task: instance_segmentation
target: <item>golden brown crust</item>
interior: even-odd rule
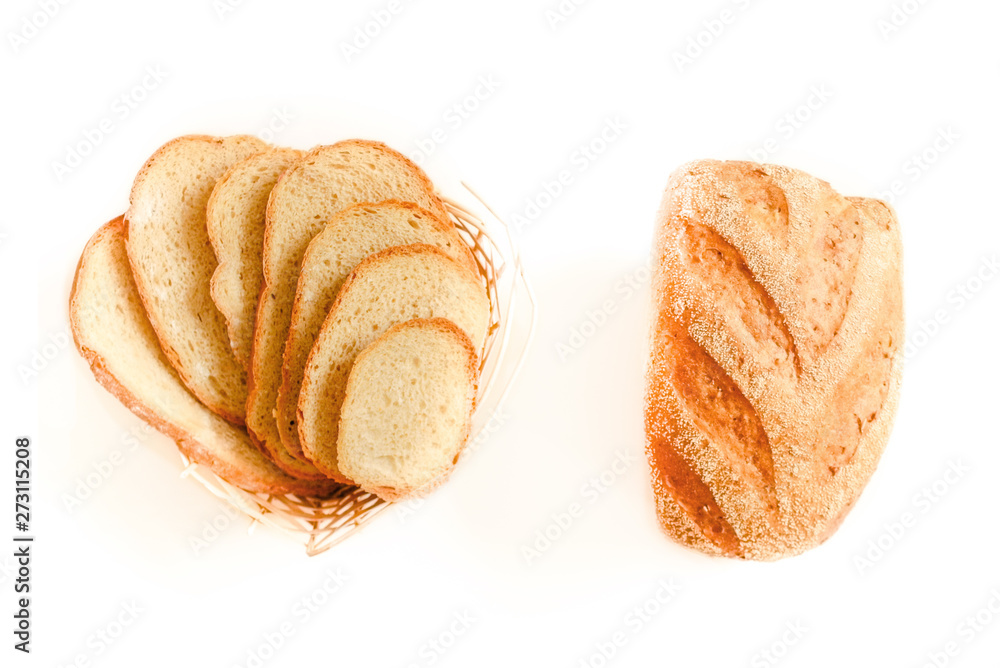
[[[197,142],[219,145],[227,141],[244,140],[260,143],[262,150],[268,145],[252,135],[239,135],[227,137],[218,137],[207,135],[185,135],[170,140],[155,151],[147,160],[137,174],[130,196],[130,207],[124,217],[124,233],[127,246],[130,238],[130,224],[129,217],[139,185],[147,180],[154,165],[179,144]],[[229,409],[200,390],[199,383],[193,382],[179,355],[168,342],[163,325],[152,318],[150,320],[164,353],[186,386],[204,403],[214,412],[235,425],[244,426],[246,417]],[[148,314],[150,311],[150,299],[149,292],[140,277],[136,279],[139,295]],[[138,272],[136,263],[130,253],[129,260],[134,276],[141,277],[142,273]]]
[[[265,381],[266,387],[257,376],[268,371],[267,357],[276,356],[281,362],[288,332],[286,323],[290,321],[292,303],[287,304],[288,312],[287,317],[280,317],[280,310],[274,313],[266,310],[265,299],[275,298],[274,292],[283,277],[272,275],[272,270],[265,258],[261,294],[257,308],[247,381],[248,395],[246,406],[248,428],[276,460],[295,453],[288,452],[281,440],[277,423],[273,416],[281,381],[280,369],[276,378]],[[279,177],[268,203],[266,217],[269,229],[274,216],[275,203],[274,193],[279,192],[284,183],[295,177],[297,170],[325,152],[352,145],[364,146],[394,157],[409,170],[410,175],[417,180],[427,196],[434,213],[450,223],[447,209],[436,193],[432,182],[423,170],[404,155],[380,142],[358,139],[353,139],[314,148]],[[274,249],[270,231],[265,229],[263,258],[271,257]],[[286,330],[280,334],[266,334],[266,329],[272,326],[272,317],[281,319]],[[304,456],[302,461],[311,465]]]
[[[281,374],[282,379],[276,404],[276,415],[280,437],[285,448],[291,456],[299,460],[308,461],[299,441],[295,427],[298,395],[296,382],[301,383],[303,369],[298,359],[300,332],[296,331],[295,324],[301,322],[301,311],[308,306],[302,303],[298,290],[292,306],[291,327],[285,344]],[[427,220],[436,231],[450,236],[458,253],[456,260],[463,264],[472,272],[478,274],[479,268],[471,250],[460,236],[452,223],[413,203],[394,199],[374,203],[363,203],[350,207],[335,215],[320,234],[310,244],[303,259],[303,273],[316,256],[329,260],[328,243],[317,249],[316,243],[335,221],[350,219],[358,210],[387,207],[404,209]],[[323,308],[311,302],[308,307]],[[299,290],[301,290],[302,278],[300,274]]]
[[[411,202],[394,199],[388,199],[378,203],[363,203],[350,208],[379,205],[394,205],[411,211],[415,214],[427,217],[438,230],[443,232],[449,230],[455,233],[458,246],[462,250],[461,257],[453,258],[464,264],[474,273],[479,273],[479,268],[471,249],[458,235],[457,229],[448,215],[437,212],[433,212]]]
[[[352,292],[352,286],[359,277],[365,275],[371,266],[380,264],[392,257],[425,256],[433,256],[465,273],[475,282],[479,283],[479,274],[475,273],[463,264],[456,261],[443,251],[435,246],[424,244],[410,244],[405,246],[391,247],[370,256],[364,260],[349,274],[328,313],[327,319],[334,317],[342,307],[344,297]],[[304,380],[296,415],[300,441],[303,445],[303,454],[313,462],[319,470],[332,479],[345,484],[355,484],[340,472],[310,457],[308,437],[304,437],[302,402],[312,391],[308,374]],[[307,360],[306,369],[314,364],[313,356],[318,352],[315,345]]]
[[[106,241],[108,237],[120,237],[120,243],[124,244],[125,224],[122,215],[101,227],[88,243],[78,263],[73,282],[70,300],[70,315],[71,329],[76,347],[87,362],[98,382],[132,412],[162,433],[175,441],[178,447],[188,458],[209,469],[225,480],[247,491],[274,494],[292,493],[297,495],[322,497],[331,494],[338,487],[328,482],[318,484],[285,476],[276,469],[268,469],[266,462],[260,462],[256,465],[249,463],[244,467],[233,466],[219,459],[215,454],[187,432],[148,406],[139,399],[109,371],[107,361],[99,354],[82,343],[86,338],[80,328],[80,318],[81,308],[79,296],[80,280],[91,250]],[[161,362],[168,365],[165,356]]]
[[[740,162],[700,161],[686,165],[672,175],[658,219],[654,248],[654,319],[646,394],[647,446],[661,526],[676,540],[706,552],[751,559],[775,559],[809,550],[833,533],[868,481],[886,444],[896,405],[901,372],[903,331],[900,234],[893,212],[880,201],[840,197],[827,183],[786,167]]]
[[[450,223],[450,220],[447,209],[437,194],[433,183],[426,173],[416,164],[411,161],[408,157],[384,143],[379,141],[360,139],[352,139],[339,142],[335,146],[340,145],[353,144],[365,146],[375,149],[385,154],[390,155],[403,164],[407,165],[414,175],[422,184],[427,194],[435,204],[435,212],[441,219]],[[319,147],[310,152],[310,154],[323,148]]]
[[[240,328],[231,311],[232,304],[219,302],[218,293],[226,283],[233,281],[234,265],[240,261],[239,255],[233,252],[225,237],[226,233],[215,220],[225,203],[220,197],[231,196],[230,189],[246,184],[245,173],[248,169],[258,169],[254,179],[261,198],[270,193],[260,190],[262,184],[258,180],[261,164],[276,166],[301,159],[305,152],[290,148],[276,146],[266,149],[230,166],[216,182],[206,208],[206,225],[209,239],[219,264],[211,278],[210,293],[226,320],[226,326],[234,354],[245,369],[250,366],[249,350],[242,344],[246,335]],[[241,189],[241,199],[245,207],[249,194]],[[262,245],[263,229],[263,215],[259,239]],[[234,267],[238,275],[240,267]],[[254,311],[257,302],[253,301]]]

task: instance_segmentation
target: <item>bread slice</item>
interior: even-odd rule
[[[266,208],[270,193],[281,174],[305,155],[302,151],[286,148],[274,148],[251,156],[230,168],[217,183],[206,208],[206,222],[210,239],[219,263],[211,280],[211,296],[226,321],[231,348],[240,364],[249,369],[256,312],[262,281],[262,261]],[[253,439],[258,448],[283,470],[292,476],[322,481],[325,477],[310,464],[293,459],[281,451],[273,455],[258,440]]]
[[[456,464],[469,436],[475,400],[478,365],[477,355],[467,335],[450,320],[438,319],[413,319],[396,325],[359,354],[349,375],[341,414],[337,448],[339,470],[363,489],[390,502],[425,493],[444,480]]]
[[[132,189],[129,209],[126,214],[128,255],[142,300],[163,349],[187,387],[209,408],[233,423],[243,424],[245,415],[246,371],[237,361],[230,347],[224,319],[210,297],[210,283],[217,261],[210,245],[206,224],[206,205],[217,180],[234,164],[267,147],[265,143],[252,136],[216,137],[192,135],[170,141],[155,152],[139,172]]]
[[[146,315],[134,281],[126,252],[123,218],[119,217],[103,226],[87,244],[78,265],[70,298],[70,320],[75,343],[99,382],[137,416],[174,440],[186,456],[233,484],[249,491],[273,494],[293,493],[302,496],[328,496],[340,487],[330,482],[308,482],[285,475],[256,450],[245,431],[227,422],[206,408],[189,392],[161,349],[155,332]]]
[[[293,459],[282,445],[275,416],[277,398],[282,379],[282,361],[292,315],[295,292],[302,259],[309,243],[337,213],[360,203],[396,199],[412,202],[447,220],[444,206],[434,194],[431,182],[422,171],[405,157],[380,143],[361,140],[350,140],[314,149],[279,178],[268,202],[263,257],[263,285],[257,311],[249,381],[249,396],[247,402],[247,426],[277,462]]]
[[[322,324],[348,274],[365,258],[372,254],[390,247],[415,243],[425,243],[436,246],[474,272],[478,270],[471,252],[452,224],[413,204],[391,200],[380,203],[358,205],[336,215],[308,246],[299,276],[288,339],[285,346],[281,385],[277,403],[277,419],[282,441],[286,449],[295,457],[304,458],[298,436],[296,411],[306,360]]]
[[[280,174],[301,158],[305,153],[294,149],[277,147],[256,154],[232,166],[217,182],[206,207],[206,221],[208,234],[218,262],[211,280],[211,296],[226,322],[230,345],[238,361],[245,367],[249,367],[255,315],[262,281],[262,258],[266,208],[269,195]]]
[[[395,324],[418,318],[445,318],[452,321],[469,336],[476,351],[481,351],[487,330],[490,308],[485,289],[477,276],[436,247],[422,243],[385,249],[363,261],[348,277],[322,327],[307,361],[298,407],[299,436],[306,456],[322,471],[336,480],[351,481],[339,469],[337,455],[338,425],[348,377],[357,355]]]

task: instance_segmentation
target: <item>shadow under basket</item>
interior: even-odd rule
[[[475,202],[466,204],[442,197],[456,227],[472,250],[488,295],[490,304],[490,321],[480,360],[480,374],[476,408],[469,443],[484,429],[498,411],[521,365],[534,333],[536,305],[530,285],[525,276],[511,230],[469,186],[462,183]],[[392,504],[354,486],[343,485],[330,497],[322,499],[300,497],[296,495],[271,495],[247,492],[218,477],[210,470],[190,460],[182,454],[184,469],[181,476],[195,478],[213,494],[252,517],[251,531],[258,522],[283,532],[303,543],[309,556],[320,554],[352,535]]]

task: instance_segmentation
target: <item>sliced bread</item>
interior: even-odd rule
[[[211,296],[226,322],[230,345],[238,361],[245,367],[249,366],[255,316],[262,280],[262,255],[266,208],[269,195],[280,174],[302,157],[304,152],[294,149],[277,147],[256,154],[232,166],[217,182],[206,207],[206,221],[208,234],[218,262],[211,280]]]
[[[425,493],[444,480],[455,466],[469,436],[474,405],[478,370],[477,355],[467,335],[451,321],[439,318],[411,320],[393,327],[358,355],[348,379],[341,413],[337,447],[338,466],[343,475],[365,490],[390,502]]]
[[[476,352],[481,351],[488,325],[490,308],[485,289],[478,276],[437,248],[426,244],[414,244],[386,249],[364,260],[347,278],[318,335],[306,364],[297,415],[300,440],[305,454],[322,472],[339,481],[351,481],[339,469],[337,457],[338,425],[348,377],[357,355],[392,326],[416,318],[444,318],[452,321],[469,336]]]
[[[246,396],[246,370],[236,359],[230,347],[224,318],[210,298],[210,281],[218,263],[210,244],[205,220],[207,203],[217,180],[234,164],[267,147],[264,142],[252,136],[216,137],[193,135],[172,140],[156,151],[139,172],[130,194],[130,206],[126,215],[128,255],[142,300],[163,350],[189,389],[209,408],[233,423],[244,424]]]
[[[296,411],[306,360],[322,324],[348,274],[367,256],[390,247],[418,243],[433,244],[474,272],[478,270],[471,252],[452,224],[413,204],[391,200],[380,203],[358,205],[336,215],[310,243],[304,257],[297,286],[288,339],[285,346],[281,383],[277,403],[277,418],[282,442],[292,456],[304,458],[298,436]]]
[[[190,393],[160,347],[157,336],[146,314],[134,281],[126,252],[124,218],[120,217],[103,226],[86,245],[77,269],[70,299],[70,320],[75,343],[99,382],[136,415],[175,441],[184,454],[229,482],[249,491],[273,494],[292,493],[303,496],[328,496],[340,487],[328,481],[312,482],[292,478],[279,470],[254,447],[245,431],[227,422],[209,410]]]
[[[444,206],[434,194],[431,182],[419,168],[402,155],[380,143],[360,140],[352,140],[314,149],[280,177],[271,194],[267,207],[263,257],[263,285],[257,310],[249,380],[249,394],[246,406],[248,428],[277,461],[292,459],[282,443],[275,416],[277,398],[282,379],[282,361],[292,315],[295,292],[302,259],[309,243],[337,213],[360,203],[396,199],[413,202],[445,219]]]

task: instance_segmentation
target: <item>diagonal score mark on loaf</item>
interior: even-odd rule
[[[745,163],[721,163],[705,171],[698,169],[688,174],[699,183],[691,200],[674,219],[675,248],[679,249],[678,281],[684,289],[673,290],[674,308],[684,324],[711,351],[755,405],[771,406],[774,387],[793,391],[804,382],[828,374],[828,356],[848,316],[865,236],[858,208],[826,183],[777,165],[746,169]],[[823,420],[831,428],[816,435],[815,449],[829,451],[822,459],[833,473],[851,460],[857,448],[860,428],[849,435],[833,414]]]
[[[711,490],[677,450],[673,447],[671,439],[667,438],[650,444],[650,463],[653,473],[654,484],[660,487],[660,492],[666,492],[693,523],[703,538],[720,549],[723,554],[730,556],[743,556],[743,550],[737,535],[719,507]]]
[[[802,370],[802,360],[788,321],[789,306],[775,299],[773,290],[782,269],[772,258],[786,256],[790,244],[789,205],[784,191],[761,168],[746,169],[747,163],[711,162],[696,164],[677,176],[669,189],[674,195],[662,217],[659,266],[668,274],[664,286],[671,310],[703,345],[715,356],[754,404],[781,387],[794,387]]]
[[[692,180],[695,185],[694,201],[690,203],[698,216],[722,219],[738,219],[751,221],[755,232],[766,236],[777,246],[787,246],[789,239],[789,203],[782,187],[775,183],[766,170],[758,166],[747,171],[746,166],[754,164],[734,161],[720,163],[707,160],[682,176],[684,180]]]
[[[830,475],[835,475],[845,466],[852,461],[867,433],[879,415],[890,393],[894,366],[898,360],[898,341],[887,331],[883,336],[874,338],[866,345],[833,393],[829,404],[817,418],[817,466],[824,466]],[[844,397],[852,398],[853,412],[843,415]]]
[[[700,223],[686,222],[681,225],[678,242],[682,276],[697,298],[677,300],[681,324],[690,329],[696,322],[711,331],[724,331],[734,345],[735,359],[725,361],[723,365],[730,370],[748,369],[794,383],[801,372],[801,363],[795,341],[776,302],[751,271],[739,250],[712,229]],[[734,308],[719,308],[727,303]],[[751,385],[748,379],[744,387]]]
[[[733,541],[772,531],[778,521],[779,510],[775,486],[774,467],[768,436],[753,406],[723,369],[688,333],[685,327],[666,312],[661,310],[649,387],[666,387],[664,394],[648,396],[646,417],[649,452],[656,482],[683,508],[704,533],[704,537],[728,553],[733,554]],[[731,517],[745,518],[740,525],[731,527],[726,510]],[[690,461],[698,461],[701,467],[695,474]],[[713,490],[726,492],[721,499]]]
[[[795,170],[773,165],[734,162],[699,164],[680,178],[690,184],[680,190],[685,193],[675,216],[706,226],[726,240],[740,253],[743,265],[763,289],[782,318],[797,352],[798,372],[819,362],[844,322],[851,298],[862,239],[862,230],[856,209],[827,183]]]
[[[798,261],[795,276],[795,293],[801,296],[796,309],[801,325],[800,346],[807,350],[809,359],[819,361],[828,350],[844,323],[851,301],[863,239],[863,231],[858,211],[848,199],[838,194],[826,182],[820,182],[821,187],[815,187],[804,193],[791,187],[791,206],[805,209],[796,219],[811,222],[811,226],[803,236],[802,246],[795,249]]]
[[[709,553],[732,552],[732,537],[736,535],[744,558],[770,558],[817,543],[817,527],[827,535],[855,500],[877,464],[897,404],[902,337],[899,230],[892,209],[875,201],[841,197],[825,182],[781,166],[698,161],[673,174],[658,219],[654,255],[654,295],[658,316],[648,376],[646,430],[660,522],[670,535]],[[675,365],[705,364],[698,351],[682,347],[679,337],[688,337],[723,371],[748,400],[765,429],[776,476],[780,526],[770,533],[762,499],[753,494],[760,482],[741,478],[705,427],[724,425],[732,418],[731,405],[715,411],[716,396],[682,391],[690,382]],[[786,342],[799,359],[776,365],[770,354]],[[702,405],[710,422],[696,420],[690,401]],[[778,366],[784,375],[768,377],[767,368]],[[735,249],[729,259],[720,240]],[[749,276],[727,265],[746,268]],[[745,465],[753,463],[748,450]]]
[[[895,369],[902,361],[902,332],[891,328],[876,328],[850,363],[818,418],[817,449],[822,453],[816,462],[826,470],[818,472],[834,475],[851,462],[888,403],[893,400]],[[898,236],[893,234],[897,225],[893,212],[884,203],[864,198],[848,198],[856,220],[863,214],[869,222],[871,234],[865,240],[874,243],[891,243],[894,247],[885,256],[899,258]],[[901,282],[891,280],[898,274],[898,266],[879,265],[877,273],[871,276],[881,297],[867,316],[873,322],[891,323],[902,322],[903,300]],[[851,412],[844,416],[845,398],[850,398]]]

